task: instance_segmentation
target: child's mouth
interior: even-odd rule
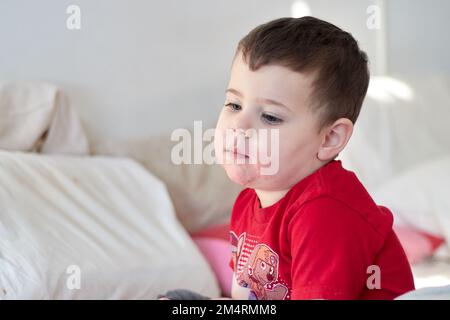
[[[245,154],[240,152],[236,149],[224,149],[225,153],[230,155],[231,157],[231,159],[249,159],[249,156]]]

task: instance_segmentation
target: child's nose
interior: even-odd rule
[[[233,135],[236,137],[242,137],[246,139],[248,139],[252,138],[253,134],[253,130],[250,128],[251,129],[236,128],[232,128]]]
[[[243,114],[236,119],[235,120],[233,124],[233,129],[236,130],[241,130],[244,132],[248,131],[248,129],[252,129],[253,128],[253,124],[251,119],[250,119],[249,115],[245,115]]]

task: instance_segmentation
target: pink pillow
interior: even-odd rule
[[[230,258],[230,246],[228,242],[220,239],[208,238],[194,238],[194,241],[204,256],[208,261],[210,265],[218,280],[221,290],[223,296],[227,297],[231,297],[231,290],[232,270],[228,265]]]
[[[231,297],[231,290],[232,270],[229,266],[231,255],[229,239],[229,225],[227,224],[213,226],[190,235],[197,246],[209,263],[218,280],[223,296]]]
[[[433,255],[436,250],[444,241],[442,238],[436,237],[427,233],[413,229],[413,228],[405,226],[394,226],[394,230],[399,240],[402,245],[405,252],[410,263],[413,264]]]

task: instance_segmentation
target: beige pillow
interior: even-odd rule
[[[150,137],[125,141],[113,141],[97,143],[92,146],[92,151],[96,154],[131,157],[145,166],[151,172],[165,183],[175,208],[176,213],[180,221],[190,233],[212,225],[228,222],[233,204],[242,187],[230,181],[225,172],[219,165],[194,164],[188,165],[175,165],[171,160],[171,148],[180,142],[170,141],[170,134]]]

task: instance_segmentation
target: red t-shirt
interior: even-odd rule
[[[233,208],[230,226],[230,233],[232,248],[232,258],[229,265],[234,270],[238,284],[249,289],[249,299],[267,299],[271,300],[292,299],[392,299],[404,293],[414,289],[412,272],[403,249],[392,228],[393,220],[392,214],[387,208],[376,205],[354,173],[343,168],[340,161],[333,160],[305,178],[292,187],[283,198],[269,207],[261,208],[258,197],[253,189],[245,189],[239,195]]]

